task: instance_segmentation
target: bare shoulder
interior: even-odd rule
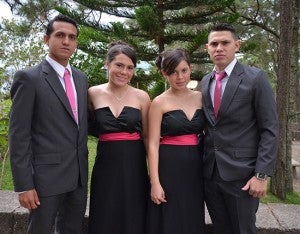
[[[132,87],[134,91],[137,96],[137,98],[138,98],[144,101],[150,101],[150,98],[147,92],[143,90],[136,88]]]
[[[151,106],[152,105],[164,106],[168,101],[168,96],[166,92],[164,92],[154,98],[152,101],[152,102]]]
[[[104,92],[105,92],[105,88],[106,84],[102,84],[94,86],[93,86],[88,89],[88,94],[94,96],[92,95],[98,94],[98,95]]]
[[[202,93],[199,91],[192,90],[190,96],[191,94],[191,98],[188,98],[193,101],[194,105],[198,108],[202,108]]]
[[[201,99],[202,97],[202,93],[200,91],[194,90],[193,90],[191,95],[193,95],[193,97],[197,97]]]

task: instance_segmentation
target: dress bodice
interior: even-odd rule
[[[188,119],[184,111],[177,109],[179,110],[175,110],[169,111],[163,114],[162,118],[161,131],[161,136],[173,136],[189,134],[201,134],[204,128],[205,120],[204,113],[202,109],[197,109],[194,114],[194,115],[191,120]]]
[[[136,132],[141,133],[142,129],[142,119],[141,110],[138,109],[133,107],[128,106],[124,106],[119,116],[115,117],[111,111],[111,110],[108,106],[106,107],[99,108],[95,110],[95,116],[97,124],[98,134],[103,134],[117,132],[127,132],[131,133]]]

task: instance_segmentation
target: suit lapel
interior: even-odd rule
[[[214,126],[215,120],[213,106],[211,97],[210,92],[210,82],[213,76],[213,73],[211,73],[204,77],[201,85],[202,87],[202,91],[203,103],[206,117],[208,121],[210,121]]]
[[[85,85],[82,82],[82,80],[79,73],[76,70],[72,69],[72,74],[74,81],[76,89],[77,95],[78,114],[78,123],[80,123],[82,119],[84,111],[83,108],[85,106],[83,102],[87,99],[83,98],[85,94],[84,95],[85,90],[84,89]]]
[[[227,83],[223,94],[221,103],[220,108],[218,113],[218,117],[216,122],[218,122],[218,120],[222,118],[223,114],[225,113],[228,108],[228,107],[232,101],[233,98],[236,92],[243,77],[242,75],[243,71],[244,73],[242,65],[237,62],[229,78]]]
[[[43,75],[42,75],[53,91],[59,99],[67,111],[71,116],[75,123],[76,123],[75,119],[74,119],[70,104],[64,89],[55,71],[47,61],[44,61],[42,64],[42,69]]]

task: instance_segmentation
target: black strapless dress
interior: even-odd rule
[[[147,234],[200,234],[205,232],[203,189],[202,162],[202,151],[200,145],[171,145],[161,144],[159,150],[159,176],[161,184],[165,192],[167,202],[157,205],[150,200],[148,208],[147,227]],[[167,112],[163,115],[161,127],[161,136],[176,136],[190,134],[202,134],[204,127],[204,114],[202,110],[198,108],[190,121],[182,110],[175,110]]]
[[[142,234],[145,232],[146,210],[149,197],[149,183],[146,162],[146,151],[142,140],[124,140],[120,141],[98,141],[97,154],[91,178],[90,211],[89,216],[89,234]],[[142,119],[140,110],[132,107],[125,106],[119,116],[115,117],[112,113],[109,107],[106,107],[95,110],[95,116],[97,123],[98,133],[101,134],[117,132],[125,132],[132,133],[136,132],[141,133],[142,125],[141,119]]]

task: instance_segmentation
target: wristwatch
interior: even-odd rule
[[[255,173],[255,176],[257,179],[262,181],[267,180],[268,176],[267,174],[261,173]]]

